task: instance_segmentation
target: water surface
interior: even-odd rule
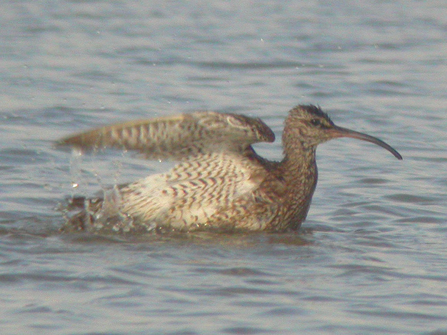
[[[347,1],[340,3],[310,1],[226,1],[26,1],[8,2],[2,5],[0,110],[0,328],[2,334],[447,334],[447,231],[446,227],[447,201],[447,117],[445,112],[447,5],[441,1]],[[92,195],[106,185],[131,181],[165,169],[164,163],[142,161],[130,153],[111,153],[83,157],[80,162],[68,152],[54,149],[54,141],[75,131],[126,120],[160,116],[196,110],[214,110],[262,117],[280,139],[283,120],[289,108],[304,102],[322,105],[337,124],[382,138],[400,151],[405,160],[398,161],[381,147],[345,138],[318,147],[319,183],[307,221],[299,233],[231,235],[193,234],[177,236],[98,236],[58,233],[64,221],[58,206],[73,194]],[[257,150],[270,159],[281,159],[281,147],[279,142],[257,145]]]

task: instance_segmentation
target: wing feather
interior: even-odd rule
[[[239,151],[251,144],[259,142],[273,142],[275,137],[271,129],[259,119],[236,114],[228,114],[206,111],[167,117],[163,117],[145,120],[127,122],[98,128],[65,138],[57,142],[58,145],[67,145],[85,149],[99,149],[111,147],[138,151],[144,154],[148,159],[179,159],[200,154],[209,153],[222,148],[231,151]]]

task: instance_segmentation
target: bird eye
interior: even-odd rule
[[[313,126],[320,126],[321,124],[321,120],[319,119],[311,119],[310,122]]]

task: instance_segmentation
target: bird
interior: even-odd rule
[[[316,149],[319,144],[336,138],[347,137],[370,142],[384,148],[401,161],[402,157],[393,147],[376,137],[337,126],[318,105],[298,105],[290,110],[286,118],[282,137],[283,159],[279,161],[272,161],[258,155],[251,145],[260,142],[275,142],[275,134],[261,119],[233,113],[222,113],[211,111],[202,111],[128,122],[101,127],[61,139],[57,142],[57,146],[67,146],[87,151],[109,148],[137,151],[147,159],[158,160],[169,160],[177,162],[171,170],[163,173],[150,175],[134,182],[105,189],[100,197],[72,197],[68,207],[70,211],[78,209],[67,221],[62,230],[115,233],[178,232],[210,231],[223,232],[246,232],[259,231],[274,232],[297,231],[306,218],[317,183],[318,173],[316,161]]]

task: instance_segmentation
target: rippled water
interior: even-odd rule
[[[25,1],[3,2],[1,14],[0,147],[0,331],[5,334],[447,334],[447,257],[446,242],[447,163],[446,64],[447,4],[443,1],[350,1],[340,2],[294,1],[275,2],[265,1]],[[129,181],[166,169],[162,163],[141,161],[129,152],[83,157],[83,161],[53,147],[54,141],[75,131],[114,122],[206,109],[260,116],[280,136],[286,111],[298,103],[320,104],[338,124],[382,138],[401,152],[405,160],[397,161],[388,152],[367,143],[347,139],[333,141],[318,148],[320,179],[309,216],[300,233],[232,235],[193,234],[176,236],[98,236],[58,233],[64,219],[57,207],[73,194],[91,195],[106,185]],[[270,159],[281,158],[280,142],[270,145],[258,145],[257,150]]]

